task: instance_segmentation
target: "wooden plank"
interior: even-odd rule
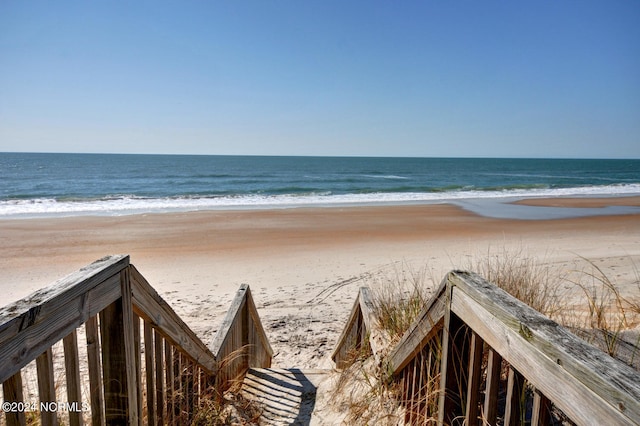
[[[77,341],[77,334],[75,330],[63,339],[67,395],[67,402],[71,403],[75,403],[79,406],[82,406],[82,399],[78,350]],[[69,421],[71,426],[79,426],[83,424],[82,410],[71,410],[69,413]]]
[[[185,387],[186,362],[185,359],[186,357],[183,353],[177,352],[177,363],[176,386],[178,390],[178,399],[176,403],[176,415],[178,420],[177,423],[180,424],[187,424],[186,417],[186,395],[187,391]]]
[[[531,426],[545,426],[550,424],[551,417],[550,414],[551,408],[551,404],[549,400],[536,389],[535,388],[534,393],[533,404],[532,409]]]
[[[142,344],[140,332],[140,317],[134,313],[133,316],[134,345],[135,349],[135,365],[137,389],[136,395],[138,411],[138,425],[142,426],[143,415],[142,414],[143,409],[142,384],[141,351],[141,346]]]
[[[476,333],[472,333],[470,347],[468,378],[466,409],[466,425],[478,425],[479,414],[478,409],[480,394],[480,387],[482,368],[483,347],[484,345],[483,341]]]
[[[508,372],[506,403],[504,420],[504,424],[510,426],[516,426],[524,423],[523,410],[522,404],[525,381],[524,377],[510,365]]]
[[[516,369],[527,373],[526,378],[577,424],[640,424],[640,374],[586,343],[555,323],[474,274],[462,273],[451,273],[448,278],[454,287],[452,302],[452,309]]]
[[[122,298],[107,307],[100,314],[100,329],[103,376],[103,381],[105,408],[105,420],[107,425],[115,425],[130,424],[127,365],[127,358],[125,349]]]
[[[165,421],[164,410],[165,401],[164,382],[164,355],[163,338],[156,330],[154,333],[154,353],[155,375],[155,391],[156,395],[155,399],[156,403],[156,423],[158,426],[163,425]]]
[[[90,393],[91,413],[92,426],[101,426],[105,423],[104,416],[104,404],[102,380],[101,370],[100,347],[98,321],[96,316],[91,316],[85,324],[87,347],[87,351],[89,378]]]
[[[155,353],[153,340],[154,336],[153,330],[150,323],[144,320],[144,344],[145,366],[147,409],[147,425],[154,425],[157,423],[157,419],[155,399],[156,395],[155,390],[154,357]]]
[[[167,341],[165,341],[164,351],[165,361],[165,373],[166,395],[166,423],[170,425],[175,424],[174,409],[174,399],[175,395],[174,386],[174,360],[173,356],[174,350],[171,344]]]
[[[15,374],[3,382],[3,402],[11,402],[22,403],[24,402],[23,395],[23,389],[20,369]],[[26,426],[26,418],[24,410],[11,410],[9,411],[5,411],[5,417],[7,426]]]
[[[55,383],[53,367],[53,358],[52,349],[49,348],[36,358],[38,388],[39,392],[41,424],[44,426],[54,426],[58,424],[57,417],[57,410],[45,408],[50,403],[56,403]]]
[[[135,312],[161,330],[164,337],[191,357],[204,367],[208,374],[215,374],[217,366],[214,354],[159,295],[148,283],[144,277],[131,265],[130,271],[134,308]]]
[[[393,375],[397,375],[422,349],[431,339],[435,337],[442,328],[444,321],[445,308],[446,304],[445,298],[446,282],[443,282],[423,309],[414,322],[391,352],[388,357],[390,369]]]
[[[487,374],[485,390],[485,397],[484,402],[483,417],[487,424],[493,425],[496,424],[497,416],[497,409],[500,379],[502,364],[502,358],[499,353],[490,348],[488,352],[487,367]]]

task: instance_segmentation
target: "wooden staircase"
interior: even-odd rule
[[[56,388],[62,384],[66,389],[66,402],[87,409],[70,411],[63,421],[74,426],[90,421],[97,425],[173,425],[190,424],[208,390],[213,388],[222,393],[241,381],[243,395],[262,404],[261,425],[340,425],[344,417],[331,402],[339,370],[271,369],[273,351],[263,328],[248,285],[241,285],[211,346],[204,344],[129,262],[129,256],[108,256],[13,304],[0,308],[0,378],[4,421],[0,425],[27,425],[25,409],[4,410],[34,400],[46,403],[57,402]],[[518,424],[526,419],[532,425],[556,424],[555,418],[568,418],[577,425],[616,424],[640,425],[640,375],[475,274],[452,270],[399,342],[389,351],[383,350],[390,340],[380,330],[372,311],[373,302],[368,288],[361,289],[332,357],[338,369],[347,367],[354,353],[371,358],[398,388],[405,424],[420,424],[437,419],[438,424]],[[23,383],[22,370],[35,367],[38,385],[37,399]],[[52,410],[40,410],[40,423],[57,425],[59,413]],[[62,362],[55,364],[52,346],[63,342]],[[90,401],[84,401],[81,388],[89,381]],[[64,364],[65,377],[60,379],[56,369],[58,364]],[[89,372],[81,380],[80,370]]]
[[[261,424],[266,425],[328,425],[335,424],[336,420],[340,418],[340,414],[334,412],[327,406],[332,380],[335,375],[334,370],[314,370],[259,368],[250,368],[244,379],[241,391],[245,398],[258,402],[262,409]]]

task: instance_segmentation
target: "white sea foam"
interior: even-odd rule
[[[51,198],[0,201],[0,218],[19,218],[59,216],[106,215],[123,215],[144,213],[231,209],[255,209],[286,208],[310,206],[398,204],[417,203],[439,203],[469,199],[496,199],[528,197],[608,196],[640,195],[640,184],[597,186],[554,189],[517,189],[497,191],[464,190],[434,193],[402,192],[356,194],[334,194],[320,193],[304,195],[255,195],[208,197],[143,198],[131,196],[109,197],[104,199],[81,201],[59,201]]]

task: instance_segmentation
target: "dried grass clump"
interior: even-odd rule
[[[405,262],[400,265],[396,265],[389,271],[373,279],[371,285],[374,301],[374,308],[380,327],[388,333],[391,339],[391,343],[397,342],[408,329],[430,298],[434,284],[427,276],[427,267],[424,266],[416,270]]]
[[[360,351],[353,351],[350,355],[349,366],[343,369],[335,385],[330,401],[338,411],[346,413],[343,424],[372,425],[392,426],[402,423],[403,416],[400,404],[401,392],[398,384],[389,380],[388,376],[379,365],[376,365],[372,357],[366,358]]]
[[[261,410],[255,402],[248,400],[242,396],[239,389],[231,389],[222,395],[213,387],[209,387],[200,394],[199,404],[194,411],[191,425],[196,426],[219,425],[258,425],[261,414]]]
[[[563,284],[566,280],[566,272],[552,267],[552,263],[530,256],[524,248],[510,249],[504,247],[496,251],[489,249],[486,255],[473,261],[469,268],[485,278],[489,282],[493,283],[532,308],[551,318],[555,318],[563,308],[562,302],[564,293],[564,288]]]
[[[638,291],[632,296],[625,297],[620,290],[620,285],[610,278],[612,274],[603,270],[592,261],[581,257],[587,266],[577,274],[577,278],[571,281],[582,291],[587,309],[583,316],[574,316],[573,321],[567,321],[566,325],[574,330],[580,337],[597,346],[611,356],[619,359],[635,368],[640,370],[640,276],[633,260],[629,259],[635,275],[634,284],[638,287]]]

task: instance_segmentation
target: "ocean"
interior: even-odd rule
[[[307,206],[370,205],[388,204],[462,202],[466,200],[500,200],[527,197],[591,196],[640,195],[640,160],[437,158],[210,156],[166,155],[11,153],[0,153],[0,218],[9,218],[86,215],[111,215],[220,209],[283,208]]]

